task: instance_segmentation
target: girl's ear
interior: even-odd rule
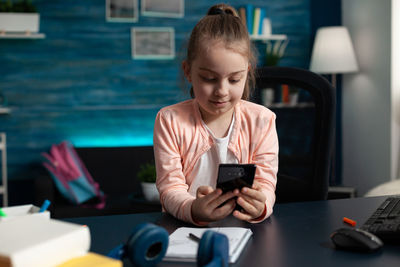
[[[185,59],[182,63],[182,68],[185,76],[188,81],[189,82],[191,83],[192,82],[190,72],[190,67],[186,60]]]

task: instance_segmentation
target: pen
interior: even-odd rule
[[[188,237],[192,240],[196,242],[200,242],[200,238],[192,233],[191,234],[190,232]]]
[[[0,208],[0,217],[7,217],[6,213]]]
[[[51,202],[50,201],[46,199],[43,203],[41,207],[40,208],[39,213],[46,211],[49,206]]]
[[[354,227],[355,225],[356,227],[356,221],[350,219],[346,217],[343,217],[343,222],[344,222]]]

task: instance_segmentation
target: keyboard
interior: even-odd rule
[[[379,237],[384,241],[393,241],[400,242],[400,195],[398,196],[393,196],[387,197],[383,203],[378,207],[368,219],[361,227],[362,230],[365,230]]]

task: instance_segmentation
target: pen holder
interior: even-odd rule
[[[17,219],[22,219],[26,217],[26,216],[30,216],[41,217],[49,219],[50,217],[50,212],[48,211],[39,212],[40,208],[36,206],[29,204],[27,205],[22,205],[9,207],[5,207],[1,208],[3,212],[6,216],[4,217],[0,217],[0,222],[5,221]]]

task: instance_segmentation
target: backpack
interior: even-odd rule
[[[64,141],[56,146],[56,144],[52,145],[49,153],[42,153],[42,156],[48,160],[42,164],[48,170],[57,188],[62,195],[73,204],[78,205],[82,204],[92,199],[97,198],[98,202],[94,204],[87,204],[82,206],[94,207],[98,209],[104,208],[105,204],[105,195],[100,189],[99,184],[93,180],[93,179],[78,155],[72,144],[67,141]]]

